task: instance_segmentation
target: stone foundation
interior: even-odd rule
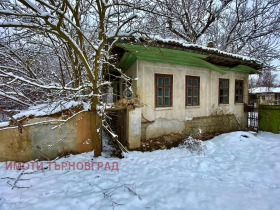
[[[223,133],[241,129],[244,129],[238,122],[234,114],[228,114],[224,115],[214,115],[202,117],[195,117],[191,120],[188,120],[183,122],[176,120],[159,119],[153,122],[142,122],[141,127],[141,139],[142,141],[147,139],[154,138],[170,134],[180,134],[186,136],[191,136],[189,135],[197,136],[206,134]]]
[[[204,117],[196,117],[191,120],[185,121],[185,127],[184,134],[187,135],[195,135],[213,133],[222,133],[229,132],[235,130],[241,129],[241,128],[236,118],[233,114],[228,114],[224,115],[216,115]]]

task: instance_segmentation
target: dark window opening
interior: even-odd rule
[[[243,84],[243,80],[235,80],[235,103],[243,103],[243,91],[244,89]]]

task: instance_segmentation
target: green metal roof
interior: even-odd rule
[[[202,67],[210,69],[224,74],[228,71],[233,71],[245,73],[257,73],[259,72],[255,69],[245,65],[239,65],[232,68],[228,67],[215,65],[209,62],[204,60],[208,57],[208,55],[190,52],[179,50],[170,49],[155,47],[139,45],[125,44],[117,44],[117,46],[122,48],[126,51],[122,57],[119,64],[120,64],[121,68],[125,69],[125,70],[129,68],[137,59],[139,60],[155,62],[168,63],[186,66]]]

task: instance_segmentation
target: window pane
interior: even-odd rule
[[[188,105],[192,105],[192,97],[188,97],[188,102],[187,103]]]
[[[223,82],[224,81],[220,80],[219,85],[222,90],[223,87]]]
[[[192,88],[188,88],[188,96],[192,96],[193,95],[192,92]]]
[[[237,94],[235,97],[235,101],[238,102],[239,102],[239,96]]]
[[[163,104],[163,98],[162,97],[158,97],[157,100],[157,104],[158,102],[157,106],[162,106]]]
[[[170,77],[165,77],[165,86],[170,86],[171,84],[171,82]]]
[[[198,86],[198,79],[193,79],[193,86],[196,87]]]
[[[170,106],[170,98],[169,97],[165,97],[165,106]]]
[[[158,77],[157,80],[157,86],[159,87],[163,86],[163,78],[162,77]]]
[[[165,95],[166,97],[170,97],[170,88],[165,88]]]
[[[229,89],[225,89],[224,92],[225,95],[228,95],[229,91]]]
[[[198,105],[198,97],[194,97],[193,100],[193,105]]]
[[[197,97],[198,95],[198,88],[194,88],[193,93],[193,95]]]
[[[225,103],[227,104],[229,100],[228,99],[228,95],[223,98],[225,99],[224,102]]]
[[[229,86],[229,81],[227,80],[223,81],[226,83],[224,84],[227,89]]]
[[[188,78],[187,81],[187,86],[190,87],[192,86],[192,79]]]
[[[158,96],[163,96],[163,88],[158,88]]]

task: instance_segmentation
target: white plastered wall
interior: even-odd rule
[[[183,132],[184,128],[184,122],[195,117],[209,116],[217,112],[227,114],[234,114],[241,126],[246,127],[246,114],[243,110],[244,108],[243,103],[239,103],[235,104],[234,98],[235,88],[235,80],[244,80],[244,102],[246,103],[248,99],[248,74],[230,72],[226,74],[222,74],[205,68],[202,68],[183,66],[163,63],[149,62],[137,60],[126,73],[134,78],[138,78],[139,79],[133,82],[133,86],[134,94],[145,104],[141,111],[142,113],[142,118],[153,123],[148,126],[146,130],[146,138],[150,138],[173,132],[178,133]],[[173,106],[166,108],[155,108],[155,80],[154,76],[156,73],[173,75]],[[186,75],[195,76],[200,76],[200,105],[193,107],[185,107],[185,79]],[[224,105],[218,104],[219,90],[219,78],[229,79],[230,90],[229,91],[229,104]]]

